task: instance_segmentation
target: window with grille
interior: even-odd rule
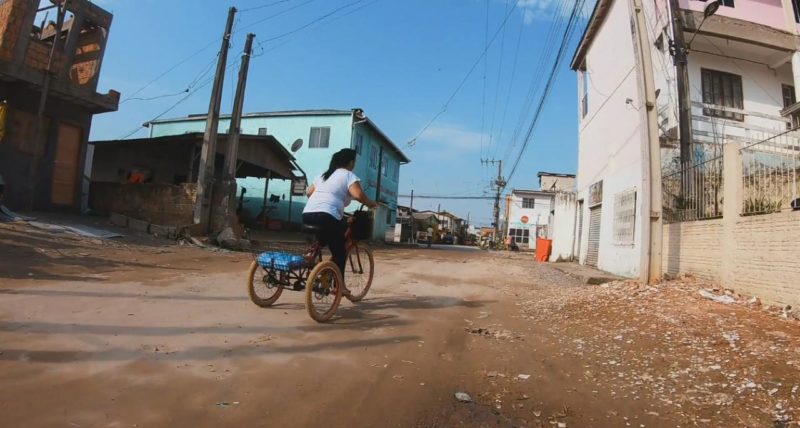
[[[510,228],[508,234],[508,236],[513,239],[514,242],[518,244],[528,244],[530,237],[530,230],[522,228]]]
[[[268,134],[268,129],[265,127],[262,127],[258,128],[258,135],[261,136],[267,136]]]
[[[309,141],[309,148],[329,148],[330,132],[330,127],[312,127],[311,129]]]
[[[523,198],[522,201],[522,208],[528,209],[532,209],[535,208],[535,199],[533,198]]]
[[[707,69],[702,69],[701,73],[702,79],[703,103],[743,110],[742,82],[741,76],[729,73]],[[706,116],[718,117],[740,121],[744,121],[744,116],[742,113],[712,108],[704,108],[702,113]]]
[[[382,163],[381,161],[382,169],[382,174],[384,177],[388,177],[389,167],[390,167],[389,162],[389,161],[386,156],[383,156]]]
[[[363,135],[359,134],[356,134],[355,141],[355,145],[354,149],[358,155],[362,155],[363,141]]]
[[[636,200],[636,190],[631,190],[615,194],[614,217],[614,243],[617,245],[634,245],[635,218]]]

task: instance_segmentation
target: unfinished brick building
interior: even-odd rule
[[[0,0],[0,107],[5,113],[0,124],[0,172],[6,184],[5,204],[14,209],[54,209],[79,210],[87,143],[93,115],[117,110],[120,94],[114,90],[105,95],[97,93],[98,80],[112,19],[111,14],[86,0]],[[50,22],[35,23],[45,13],[49,14]]]

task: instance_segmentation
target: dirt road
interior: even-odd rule
[[[356,304],[344,303],[335,322],[322,325],[312,322],[305,313],[300,294],[287,291],[275,307],[263,310],[249,302],[243,280],[249,256],[182,247],[163,241],[144,238],[113,243],[66,237],[52,238],[18,226],[0,225],[0,414],[0,427],[217,427],[394,426],[398,427],[505,426],[755,426],[788,426],[797,419],[800,349],[799,325],[749,309],[712,303],[678,287],[583,286],[545,265],[535,265],[529,256],[462,250],[377,248],[375,284],[366,301]],[[455,392],[468,392],[472,402],[457,402]]]

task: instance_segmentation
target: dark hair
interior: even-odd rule
[[[355,161],[356,157],[356,151],[351,149],[343,149],[333,154],[328,169],[323,175],[324,180],[329,179],[332,174],[339,168],[346,168],[351,162]]]

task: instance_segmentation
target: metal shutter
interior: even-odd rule
[[[588,240],[588,250],[586,264],[590,266],[597,267],[599,249],[600,239],[601,215],[601,207],[600,206],[590,209],[590,222]]]

